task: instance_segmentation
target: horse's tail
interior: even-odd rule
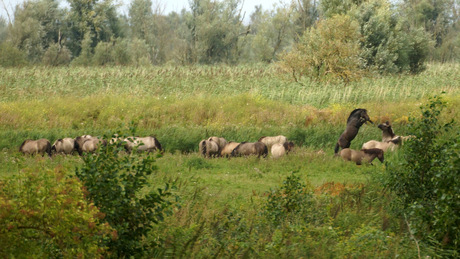
[[[202,149],[202,155],[205,156],[206,154],[206,145],[207,143],[206,142],[207,140],[203,141],[202,141],[201,145]]]
[[[162,154],[163,151],[162,147],[161,145],[157,138],[153,137],[155,146]]]
[[[51,153],[52,149],[50,142],[48,141],[46,144],[46,153],[50,156],[48,157],[52,157],[52,151]]]
[[[340,147],[339,143],[337,142],[334,150],[335,156],[338,156],[338,152]]]

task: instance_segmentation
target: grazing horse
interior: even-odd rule
[[[221,156],[224,157],[224,156],[227,157],[231,156],[232,151],[241,143],[231,141],[226,144],[226,145],[221,151]]]
[[[352,161],[356,163],[357,165],[361,165],[364,161],[365,162],[372,164],[372,161],[376,158],[378,158],[383,164],[384,160],[384,154],[383,150],[375,148],[373,149],[363,149],[359,151],[358,150],[354,150],[347,148],[345,148],[340,151],[339,155],[346,161]]]
[[[199,153],[208,158],[215,157],[219,156],[219,152],[220,150],[218,145],[215,141],[207,139],[200,141],[199,146]]]
[[[384,142],[382,140],[382,142],[374,140],[369,141],[363,144],[362,149],[370,149],[377,148],[383,150],[383,152],[386,152],[387,150],[394,151],[398,146],[398,144],[400,144],[402,140],[400,136],[397,136],[397,137],[388,141]]]
[[[163,152],[162,146],[161,145],[157,138],[150,136],[146,137],[130,137],[123,139],[126,143],[125,147],[128,152],[131,152],[137,145],[137,151],[142,152],[140,151],[152,152],[156,150]]]
[[[347,120],[347,126],[345,130],[340,136],[335,147],[335,154],[337,155],[340,148],[344,149],[345,148],[349,148],[352,140],[355,138],[358,133],[360,127],[364,124],[369,121],[369,122],[373,123],[370,119],[367,113],[367,109],[356,109],[352,111]]]
[[[280,144],[278,143],[274,144],[271,148],[271,153],[273,158],[278,158],[288,153],[292,150],[294,146],[293,142],[285,142],[284,144]]]
[[[43,157],[45,153],[49,155],[50,158],[51,156],[51,146],[50,142],[46,139],[40,139],[36,140],[26,139],[21,145],[19,149],[19,151],[25,154],[31,154],[29,155],[38,154],[42,154]]]
[[[105,146],[107,143],[107,141],[96,137],[91,137],[93,138],[86,139],[83,143],[81,147],[81,152],[90,153],[92,153],[96,151],[96,150],[99,146],[101,144]]]
[[[78,154],[81,156],[83,152],[82,148],[83,144],[85,141],[94,138],[90,135],[83,135],[75,138],[74,147],[76,151],[77,149]]]
[[[265,158],[268,154],[268,150],[267,145],[261,142],[254,142],[250,143],[246,142],[242,142],[236,147],[234,149],[231,154],[233,156],[242,156],[257,155],[258,157],[262,156]]]
[[[277,135],[279,136],[264,136],[259,139],[258,142],[260,142],[264,143],[267,147],[269,149],[275,144],[283,144],[288,141],[286,137],[282,135]]]
[[[225,138],[221,137],[217,137],[213,136],[213,137],[208,138],[208,140],[212,140],[212,141],[216,142],[219,147],[219,150],[223,150],[226,145],[227,145],[227,140],[226,142]]]
[[[62,153],[67,155],[68,154],[72,154],[75,149],[75,139],[71,138],[62,138],[64,139],[59,139],[55,141],[51,148],[51,150],[57,153]]]

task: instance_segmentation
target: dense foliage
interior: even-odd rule
[[[8,11],[13,15],[7,19],[0,19],[0,42],[8,45],[0,44],[0,52],[17,52],[18,60],[23,60],[30,64],[61,65],[106,65],[211,64],[219,63],[234,64],[278,61],[280,53],[293,50],[303,35],[319,24],[327,24],[326,20],[332,19],[339,24],[348,23],[350,18],[359,24],[361,36],[353,34],[353,41],[360,41],[361,63],[365,69],[389,73],[408,71],[416,73],[423,69],[425,60],[429,58],[443,62],[458,60],[460,43],[458,39],[459,13],[458,0],[430,1],[426,0],[408,1],[368,0],[364,1],[306,0],[281,2],[272,7],[256,6],[254,12],[246,14],[240,11],[244,1],[238,0],[189,0],[189,8],[167,14],[163,13],[162,3],[148,0],[134,0],[128,7],[127,16],[117,13],[116,2],[109,0],[68,0],[69,8],[61,8],[57,0],[27,0]],[[19,65],[23,62],[12,62],[0,58],[0,66]],[[323,51],[334,52],[337,46],[329,45]],[[354,48],[347,60],[355,58]],[[344,21],[339,21],[335,16],[342,17]]]
[[[460,216],[458,212],[460,208],[460,184],[458,180],[460,169],[460,136],[457,126],[453,121],[446,123],[441,120],[441,113],[446,104],[440,97],[434,97],[428,105],[421,107],[422,116],[418,118],[413,118],[409,126],[409,131],[414,137],[407,141],[404,147],[403,162],[391,165],[387,168],[388,176],[386,185],[398,196],[402,208],[399,212],[410,220],[412,229],[416,237],[428,242],[434,242],[436,246],[441,247],[447,251],[451,250],[449,256],[458,257],[460,245]]]
[[[110,239],[116,240],[116,232],[104,220],[105,215],[93,204],[85,199],[81,183],[76,177],[68,177],[68,173],[60,168],[41,170],[37,167],[23,170],[20,175],[0,180],[0,257],[6,258],[13,257],[18,258],[45,257],[49,258],[88,257],[94,258],[104,255],[107,248],[105,244]],[[16,159],[16,163],[20,163],[20,159]]]
[[[111,252],[118,257],[141,256],[145,250],[141,241],[154,224],[162,220],[165,210],[170,206],[170,202],[165,198],[170,195],[168,184],[164,189],[159,188],[154,191],[142,192],[147,186],[147,179],[156,169],[154,156],[150,154],[146,155],[128,155],[123,152],[123,142],[121,141],[101,147],[95,154],[88,154],[83,159],[84,165],[76,170],[76,174],[82,181],[87,192],[87,199],[93,202],[105,215],[105,219],[117,232],[117,239],[109,240],[108,245]]]

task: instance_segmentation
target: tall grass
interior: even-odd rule
[[[99,95],[121,95],[145,98],[162,98],[185,99],[197,96],[232,96],[248,93],[255,96],[260,96],[265,99],[285,102],[297,105],[309,105],[319,108],[327,107],[333,104],[379,102],[377,103],[391,102],[414,101],[430,95],[434,89],[455,95],[459,94],[458,73],[459,65],[455,64],[431,64],[425,72],[417,75],[385,76],[378,76],[374,78],[367,78],[347,85],[339,84],[326,84],[309,81],[298,83],[291,80],[288,75],[284,74],[274,65],[266,65],[243,67],[230,67],[226,66],[212,67],[203,66],[179,67],[98,67],[92,68],[70,67],[48,68],[41,67],[29,68],[0,68],[0,102],[4,102],[20,100],[40,100],[44,101],[54,98],[70,96],[78,100],[83,97]]]

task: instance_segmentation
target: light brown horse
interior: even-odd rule
[[[49,155],[51,158],[51,145],[49,141],[49,140],[43,138],[43,139],[34,140],[28,139],[23,142],[19,148],[19,151],[25,154],[31,154],[29,155],[40,154],[45,155],[45,153]]]
[[[71,138],[62,138],[64,139],[59,139],[55,141],[51,148],[51,150],[57,153],[70,154],[72,154],[75,149],[75,139]]]
[[[400,136],[397,137],[388,141],[384,142],[373,140],[367,142],[363,144],[362,149],[370,149],[377,148],[383,150],[383,152],[396,150],[401,142],[402,141]]]
[[[345,148],[340,151],[339,154],[345,161],[352,161],[356,163],[357,165],[361,165],[363,162],[372,164],[372,161],[376,158],[378,158],[383,164],[384,160],[384,154],[383,150],[379,149],[371,149],[353,150],[349,148]]]
[[[231,154],[233,157],[236,156],[242,156],[257,155],[258,157],[263,156],[264,158],[267,157],[268,153],[268,149],[266,145],[264,143],[260,142],[242,142],[236,147],[234,149]]]
[[[82,148],[85,141],[94,138],[90,135],[83,135],[75,138],[74,147],[75,145],[75,150],[77,150],[78,154],[81,156],[83,152]]]
[[[128,152],[131,152],[137,145],[137,151],[141,152],[145,151],[146,152],[152,152],[157,150],[161,152],[163,152],[162,146],[161,145],[157,138],[150,136],[146,137],[130,137],[123,139],[126,143],[125,147]]]
[[[280,144],[278,143],[274,144],[271,148],[271,153],[273,158],[278,158],[287,154],[292,150],[294,146],[293,142],[285,142],[284,144]]]
[[[82,154],[83,153],[92,153],[96,151],[97,149],[101,144],[105,146],[107,143],[107,141],[103,139],[100,139],[96,137],[91,137],[93,138],[86,139],[83,143],[81,147]]]
[[[412,138],[416,137],[412,135],[404,136],[400,136],[395,134],[393,130],[391,125],[390,125],[389,121],[385,121],[387,122],[378,125],[378,128],[382,130],[382,142],[387,142],[391,140],[399,139],[400,142],[397,144],[401,144],[405,141],[411,138]]]
[[[387,142],[397,137],[394,132],[391,125],[390,125],[389,121],[385,121],[387,122],[378,125],[378,128],[382,130],[382,142]]]
[[[209,138],[208,139],[208,140],[212,140],[212,141],[216,142],[219,147],[219,150],[222,151],[227,144],[227,141],[222,137],[218,137],[214,136]]]
[[[199,146],[199,153],[208,158],[215,157],[219,156],[220,152],[219,153],[220,150],[218,145],[215,141],[207,139],[205,140],[200,141]]]
[[[275,144],[285,144],[283,143],[287,142],[287,137],[286,137],[282,135],[277,135],[279,136],[264,136],[260,138],[259,138],[258,142],[260,142],[264,143],[267,147],[269,150]]]
[[[231,156],[231,152],[241,143],[231,141],[226,144],[226,145],[221,151],[221,156],[224,157],[224,156],[227,157]]]

